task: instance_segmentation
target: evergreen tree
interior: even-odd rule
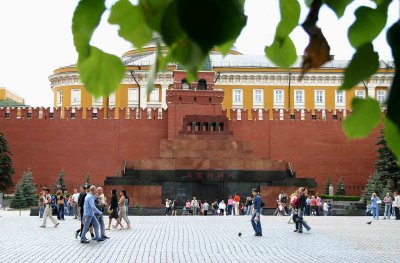
[[[375,163],[375,170],[381,177],[381,178],[385,186],[390,178],[392,182],[392,187],[391,191],[396,190],[394,189],[400,190],[400,169],[397,163],[397,159],[391,151],[387,146],[386,141],[384,137],[383,130],[381,130],[381,134],[378,138],[376,145],[378,146],[377,151],[377,159]]]
[[[29,170],[23,173],[23,175],[17,184],[16,187],[13,199],[11,201],[10,207],[19,209],[24,208],[28,208],[37,204],[36,189],[32,181],[32,172]]]
[[[338,182],[336,191],[336,195],[345,195],[345,186],[343,180],[343,179],[344,178],[340,177]]]
[[[370,201],[371,195],[375,192],[379,197],[383,191],[384,185],[381,180],[381,178],[379,174],[378,173],[374,173],[369,179],[361,197],[361,199],[365,202],[366,202]]]
[[[329,187],[331,183],[332,185],[332,180],[331,176],[328,176],[327,179],[325,186],[325,194],[328,195],[329,195]]]
[[[4,191],[8,189],[9,187],[13,186],[12,177],[15,172],[13,166],[12,160],[11,158],[12,154],[10,151],[8,147],[8,142],[4,135],[0,131],[0,191]]]
[[[383,187],[381,195],[379,195],[382,199],[382,201],[385,196],[387,192],[388,194],[388,191],[393,198],[393,181],[392,179],[388,179],[386,184],[385,187]]]
[[[88,173],[85,178],[85,184],[84,184],[86,187],[91,185],[90,182],[90,174]]]
[[[60,172],[56,182],[56,189],[55,193],[58,190],[62,190],[63,192],[67,189],[64,178],[64,170],[63,168]]]

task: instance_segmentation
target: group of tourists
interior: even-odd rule
[[[332,216],[332,205],[330,200],[323,201],[318,193],[315,195],[310,195],[312,196],[306,194],[306,202],[304,211],[304,215],[309,216],[322,216],[320,215],[328,216]],[[282,216],[290,216],[292,211],[291,207],[291,203],[287,204],[288,200],[287,194],[282,191],[279,195],[276,204],[276,209],[273,215]],[[296,192],[291,195],[291,197],[296,194]]]
[[[380,206],[380,205],[384,205],[384,218],[382,219],[389,219],[392,215],[396,220],[400,220],[400,215],[399,211],[400,207],[400,197],[398,193],[399,192],[394,192],[393,197],[393,199],[390,192],[387,192],[383,199],[383,201],[379,198],[375,192],[371,194],[371,197],[370,202],[367,203],[366,210],[366,215],[368,216],[372,215],[374,220],[379,220]]]
[[[227,201],[223,200],[218,201],[217,199],[210,203],[206,200],[198,200],[194,196],[191,201],[188,199],[181,204],[177,197],[173,200],[169,199],[170,198],[165,199],[165,205],[164,207],[165,215],[177,215],[179,205],[182,206],[182,215],[205,215],[203,216],[212,215],[218,216],[241,215],[251,215],[253,208],[253,197],[247,196],[245,202],[241,202],[241,198],[237,192],[234,196],[228,196]]]
[[[117,222],[111,227],[118,229],[119,225],[121,230],[126,229],[131,229],[130,222],[128,215],[128,210],[129,198],[125,190],[121,190],[118,197],[116,189],[111,190],[111,200],[109,205],[101,187],[97,187],[93,186],[82,186],[79,193],[76,188],[73,193],[68,199],[72,200],[71,206],[74,212],[74,219],[80,219],[80,226],[75,232],[75,238],[80,237],[80,243],[90,243],[86,236],[89,231],[93,241],[101,242],[109,238],[105,231],[110,229],[113,219]],[[51,196],[49,188],[43,188],[39,196],[39,215],[43,220],[40,227],[46,228],[47,217],[52,221],[56,228],[59,224],[59,220],[64,220],[64,202],[66,197],[60,189],[55,196]],[[106,228],[103,215],[109,213],[108,227]],[[57,216],[58,220],[52,216],[53,209],[57,209]],[[121,222],[122,218],[127,225],[124,227]],[[52,207],[53,198],[57,205]]]

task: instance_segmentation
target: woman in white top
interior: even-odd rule
[[[221,217],[222,215],[226,215],[225,211],[226,209],[226,203],[225,205],[224,200],[221,200],[220,204],[219,202],[219,209]]]
[[[126,191],[125,190],[121,190],[120,193],[120,198],[118,203],[120,207],[119,213],[119,217],[122,224],[122,219],[124,219],[126,221],[127,225],[127,229],[131,229],[130,224],[130,222],[127,216],[127,211],[126,213],[127,208],[125,202]]]
[[[166,199],[165,202],[165,215],[167,216],[171,208],[171,203],[169,199]]]

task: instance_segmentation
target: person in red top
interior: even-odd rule
[[[312,195],[311,200],[310,206],[311,214],[312,215],[316,215],[317,201],[317,200],[314,195],[313,197]]]
[[[236,191],[234,198],[234,211],[235,215],[240,215],[239,210],[240,201],[240,197]]]

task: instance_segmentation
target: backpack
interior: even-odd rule
[[[291,206],[295,207],[299,206],[298,205],[299,198],[298,197],[294,197],[291,203]]]

